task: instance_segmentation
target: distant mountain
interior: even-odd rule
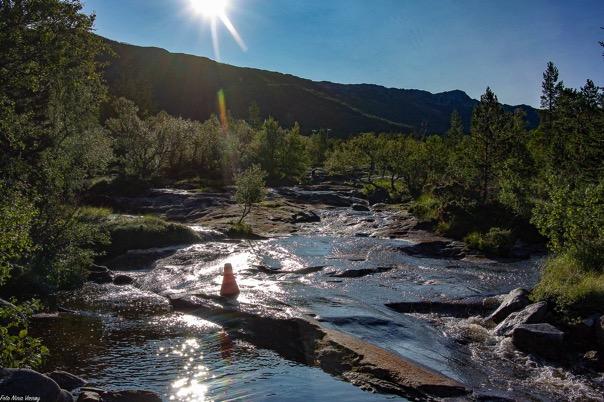
[[[164,110],[171,114],[197,120],[205,120],[213,113],[218,112],[217,93],[222,89],[225,95],[227,108],[235,118],[247,118],[250,105],[254,102],[259,106],[262,117],[273,116],[284,126],[289,126],[298,121],[305,132],[328,127],[336,136],[346,136],[353,133],[372,131],[377,132],[404,132],[443,133],[448,129],[451,112],[457,109],[468,129],[472,111],[477,102],[462,91],[458,90],[434,94],[420,90],[396,89],[367,84],[342,84],[312,81],[291,75],[251,68],[245,68],[219,63],[204,57],[173,53],[160,48],[135,46],[107,40],[116,55],[110,59],[104,74],[112,95],[127,97],[137,102],[141,108],[154,112]],[[538,122],[538,112],[528,105],[517,106],[526,111],[529,125],[534,127]],[[513,110],[516,106],[505,106]]]

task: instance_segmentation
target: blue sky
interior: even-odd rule
[[[373,83],[390,87],[423,89],[433,92],[460,89],[477,99],[489,84],[504,103],[538,105],[541,76],[547,62],[552,59],[558,66],[563,80],[570,86],[581,86],[587,77],[604,86],[604,59],[597,41],[604,39],[604,0],[501,0],[230,0],[228,15],[247,45],[247,51],[242,51],[223,26],[219,28],[220,58],[222,62],[288,73],[315,80],[325,80],[344,83]],[[191,13],[188,0],[83,0],[86,12],[97,12],[96,32],[112,39],[139,45],[161,47],[173,52],[182,52],[215,58],[208,21]]]

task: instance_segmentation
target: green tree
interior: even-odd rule
[[[19,263],[33,271],[48,286],[63,285],[90,263],[93,254],[90,248],[97,232],[85,227],[74,218],[75,205],[91,174],[102,170],[110,158],[110,143],[98,125],[99,106],[105,95],[97,56],[106,49],[100,38],[91,33],[94,17],[81,13],[82,6],[79,1],[41,0],[22,0],[0,2],[0,48],[4,49],[0,54],[0,147],[0,180],[10,189],[18,189],[25,203],[31,206],[30,238],[33,245],[32,252],[20,259]]]
[[[44,346],[38,338],[34,338],[28,335],[29,323],[29,319],[34,312],[40,308],[40,303],[36,300],[17,305],[7,303],[0,306],[0,365],[4,367],[19,368],[35,368],[43,362],[43,358],[48,354],[48,349]]]
[[[243,206],[243,211],[238,223],[240,225],[251,210],[253,205],[263,200],[266,192],[265,183],[265,179],[266,173],[257,165],[253,165],[237,176],[235,182],[236,188],[235,199],[237,203]]]
[[[7,188],[4,184],[0,183],[0,286],[4,285],[10,276],[11,272],[15,266],[32,248],[31,239],[29,233],[31,229],[31,224],[35,214],[35,210],[31,204],[18,192],[12,189]]]
[[[552,114],[555,108],[557,99],[563,87],[563,82],[558,82],[559,76],[559,72],[557,67],[550,61],[547,65],[546,71],[543,74],[541,102],[541,107],[547,111],[549,116]]]
[[[464,135],[464,128],[462,120],[460,114],[455,110],[451,113],[450,123],[450,127],[446,134],[447,142],[453,145],[460,143]]]
[[[470,155],[477,169],[478,176],[477,178],[480,195],[480,202],[484,205],[490,200],[491,190],[495,176],[496,165],[506,156],[503,139],[505,119],[505,115],[501,106],[496,96],[488,86],[473,113],[471,134],[472,144]]]
[[[280,174],[283,179],[299,180],[307,170],[309,166],[309,159],[306,151],[307,147],[306,140],[308,139],[300,134],[300,127],[296,122],[293,127],[286,132],[283,144],[283,148],[280,152]]]

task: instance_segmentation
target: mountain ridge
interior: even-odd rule
[[[460,89],[434,93],[419,89],[388,88],[377,84],[341,84],[328,81],[315,81],[290,74],[249,67],[240,67],[217,62],[209,58],[182,53],[172,53],[165,49],[153,46],[144,47],[102,38],[115,53],[115,57],[106,57],[107,66],[104,75],[111,94],[132,99],[143,109],[153,113],[162,110],[174,115],[197,120],[205,120],[219,111],[217,96],[218,91],[223,90],[229,112],[236,118],[247,118],[250,104],[255,103],[259,106],[262,118],[273,116],[285,127],[298,122],[305,133],[322,128],[331,129],[335,136],[345,137],[355,133],[371,131],[381,132],[443,133],[448,129],[450,114],[455,110],[459,111],[467,131],[469,127],[472,110],[478,102]],[[503,106],[508,110],[522,108],[527,115],[528,126],[533,127],[538,123],[537,110],[527,105]]]

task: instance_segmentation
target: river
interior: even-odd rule
[[[122,286],[88,283],[79,291],[61,295],[62,305],[80,311],[80,315],[67,315],[38,329],[52,352],[46,368],[65,370],[81,376],[91,383],[109,389],[146,389],[158,392],[167,401],[208,401],[212,400],[279,401],[342,400],[351,401],[406,400],[400,396],[368,392],[320,369],[283,356],[277,348],[265,347],[247,338],[231,337],[231,327],[209,317],[170,311],[166,296],[178,294],[218,294],[221,281],[220,269],[226,261],[233,265],[241,291],[239,301],[257,306],[269,313],[311,317],[326,327],[344,332],[393,352],[460,382],[479,395],[523,400],[580,400],[601,398],[602,379],[580,376],[514,350],[509,339],[496,337],[483,327],[478,317],[457,318],[431,314],[402,314],[388,307],[387,303],[433,301],[502,294],[518,287],[531,288],[538,280],[540,257],[514,262],[480,259],[456,259],[413,256],[401,251],[412,240],[380,238],[370,230],[389,222],[391,211],[357,211],[342,207],[319,210],[320,222],[303,224],[295,234],[259,240],[234,241],[217,238],[198,244],[162,250],[154,262],[144,267],[122,267],[124,272],[136,278],[134,285]]]

